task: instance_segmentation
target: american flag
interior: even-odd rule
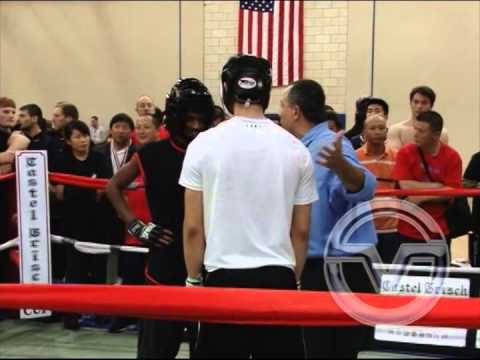
[[[273,86],[286,86],[295,81],[303,78],[303,21],[304,7],[303,0],[281,0],[277,1],[271,0],[240,0],[238,40],[238,53],[258,56],[269,60],[272,65]]]

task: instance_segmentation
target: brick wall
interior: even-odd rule
[[[332,106],[339,112],[345,112],[346,80],[347,29],[348,19],[348,5],[346,1],[305,1],[304,62],[304,76],[320,82],[326,91],[328,104]],[[205,28],[204,77],[205,82],[218,102],[219,96],[219,76],[221,68],[229,57],[237,52],[238,1],[204,1],[204,10]],[[279,111],[279,102],[283,89],[274,89],[269,111]]]

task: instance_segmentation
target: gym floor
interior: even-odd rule
[[[0,359],[27,358],[79,358],[86,359],[101,358],[106,359],[111,358],[136,359],[137,333],[110,334],[104,330],[90,329],[84,329],[77,331],[65,331],[61,323],[47,324],[34,321],[6,320],[0,322]],[[188,345],[183,345],[178,358],[188,358]]]
[[[104,330],[84,329],[77,331],[68,331],[63,329],[62,324],[47,324],[34,321],[5,320],[0,322],[0,359],[36,358],[41,359],[51,358],[60,359],[74,358],[83,359],[107,359],[111,358],[132,359],[136,358],[137,333],[110,334]],[[391,359],[412,358],[418,358],[418,356],[410,356],[403,354],[386,353],[364,352],[359,355],[359,359],[376,359],[387,358]],[[178,359],[189,359],[188,345],[183,343]]]

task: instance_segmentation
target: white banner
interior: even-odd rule
[[[411,276],[392,274],[383,274],[381,281],[381,295],[406,296],[436,296],[454,298],[470,298],[470,279],[446,278],[440,280],[427,276]],[[462,348],[466,347],[467,335],[467,329],[442,328],[434,327],[402,326],[378,325],[375,328],[375,339],[381,341],[424,345],[441,346]]]
[[[461,348],[466,347],[467,329],[439,328],[408,326],[395,326],[377,325],[375,331],[375,339],[381,341],[395,342],[422,345],[432,345]]]
[[[20,263],[20,283],[25,284],[51,284],[51,257],[49,211],[48,166],[47,155],[46,151],[24,151],[16,153],[17,202]],[[23,309],[20,313],[20,319],[31,319],[52,316],[50,311]]]

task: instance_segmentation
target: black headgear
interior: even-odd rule
[[[268,107],[270,99],[270,95],[272,84],[271,65],[267,60],[258,57],[246,55],[238,55],[230,58],[223,68],[221,78],[222,84],[221,88],[222,92],[222,100],[227,110],[233,115],[233,105],[235,102],[243,104],[254,104],[261,105],[265,111]]]
[[[186,115],[190,112],[201,115],[207,126],[209,128],[213,120],[214,104],[211,94],[202,82],[195,78],[179,79],[166,97],[165,110],[165,126],[172,135],[183,135],[185,126],[185,121]]]

